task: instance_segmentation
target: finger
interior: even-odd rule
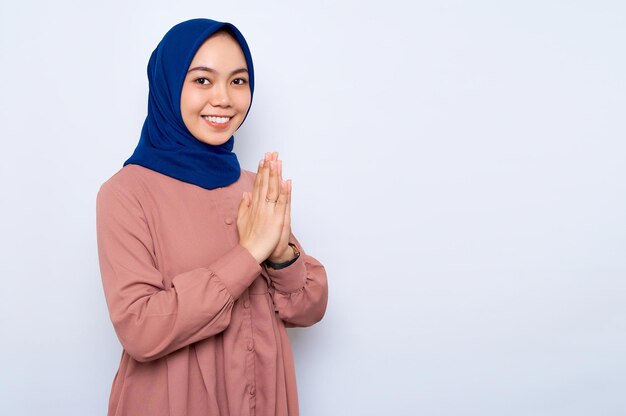
[[[246,212],[249,207],[250,203],[249,194],[248,192],[244,192],[242,196],[242,198],[239,205],[238,213],[238,217],[241,217]]]
[[[257,203],[259,198],[261,182],[262,174],[263,161],[262,159],[259,163],[257,173],[253,187],[253,191],[251,197],[251,202],[253,203]]]
[[[273,151],[271,152],[266,152],[265,155],[264,159],[265,161],[269,161],[274,160],[274,161],[278,159],[278,152]]]
[[[290,226],[290,218],[291,202],[292,186],[292,182],[290,178],[287,182],[287,189],[288,187],[287,196],[286,209],[285,216],[285,220]]]
[[[286,197],[286,201],[284,214],[283,221],[283,226],[281,238],[281,241],[289,242],[291,231],[290,221],[291,199],[290,184],[285,180]]]
[[[277,160],[278,178],[278,183],[281,184],[283,183],[282,174],[282,160]]]
[[[270,175],[270,165],[269,161],[265,161],[263,164],[260,181],[258,198],[257,202],[260,204],[266,204],[266,200],[268,191]]]
[[[287,183],[288,182],[284,181],[281,184],[280,189],[280,193],[278,197],[277,204],[276,204],[280,209],[284,216],[284,211],[287,201],[288,197],[287,193],[288,193]]]
[[[268,187],[267,198],[271,201],[275,201],[279,198],[280,187],[279,189],[280,184],[278,181],[278,175],[277,162],[273,160],[269,160],[270,168],[270,174]]]

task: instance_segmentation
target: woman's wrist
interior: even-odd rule
[[[270,267],[274,269],[280,269],[288,266],[294,262],[300,255],[298,248],[292,243],[288,243],[288,245],[284,252],[281,256],[274,258],[268,258],[265,262],[266,266]]]
[[[274,258],[270,256],[267,260],[274,263],[283,263],[292,260],[296,255],[296,253],[294,249],[289,245],[287,245],[287,246],[283,252],[280,256]]]
[[[240,241],[240,245],[242,246],[250,252],[250,253],[255,259],[259,264],[263,263],[263,256],[258,253],[252,248],[247,246],[248,245],[243,244],[242,245]]]

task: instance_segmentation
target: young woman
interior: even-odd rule
[[[321,320],[326,310],[328,289],[325,269],[319,261],[306,253],[290,229],[291,181],[282,180],[282,163],[275,152],[267,153],[255,173],[241,169],[233,150],[234,134],[248,114],[254,89],[254,71],[248,44],[233,24],[193,18],[170,29],[153,52],[148,65],[149,91],[148,113],[135,152],[114,175],[100,187],[97,197],[97,231],[100,268],[109,314],[123,349],[120,364],[112,385],[108,415],[151,416],[182,415],[191,416],[298,415],[298,406],[294,365],[286,327],[309,326]]]

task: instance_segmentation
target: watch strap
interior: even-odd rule
[[[294,263],[300,256],[300,252],[296,246],[296,245],[292,243],[288,243],[289,246],[291,246],[294,252],[294,258],[286,262],[280,263],[274,263],[268,260],[263,261],[267,266],[277,270],[285,268]]]

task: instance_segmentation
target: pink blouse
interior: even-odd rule
[[[129,164],[122,168],[100,187],[96,200],[97,234],[100,269],[109,314],[123,349],[120,364],[112,384],[108,416],[190,416],[299,415],[294,364],[286,327],[303,327],[312,325],[321,320],[326,310],[328,293],[326,273],[322,263],[306,253],[292,234],[290,239],[302,254],[292,265],[280,270],[266,269],[239,242],[236,220],[239,204],[243,191],[252,191],[256,173],[244,170],[237,182],[226,187],[209,190],[175,179],[139,165]]]

